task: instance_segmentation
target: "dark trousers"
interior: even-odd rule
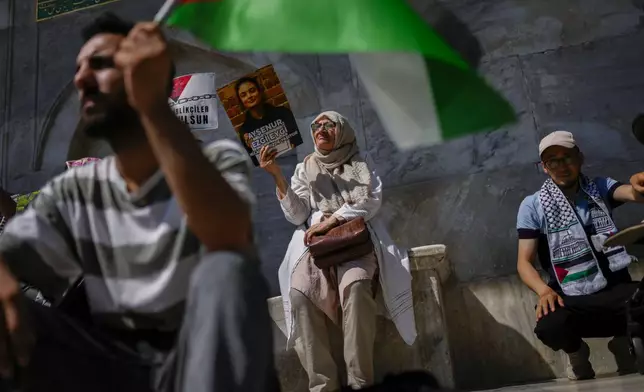
[[[563,350],[567,353],[574,353],[580,349],[583,338],[594,338],[620,336],[626,335],[627,322],[626,313],[627,309],[626,302],[634,293],[639,283],[622,283],[594,294],[582,296],[562,296],[565,306],[564,308],[557,306],[556,311],[550,313],[538,321],[535,330],[537,337],[546,345],[555,351]]]
[[[62,310],[30,302],[31,324],[37,333],[37,343],[29,367],[21,376],[24,392],[64,391],[69,392],[103,391],[136,392],[158,391],[169,392],[272,392],[279,391],[273,360],[272,330],[267,305],[267,287],[257,262],[246,260],[235,253],[221,253],[207,254],[192,274],[182,329],[174,334],[149,331],[118,332],[94,326],[66,314]]]

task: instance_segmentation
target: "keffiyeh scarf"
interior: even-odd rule
[[[575,211],[562,192],[550,178],[543,185],[539,194],[539,198],[547,223],[547,235],[552,265],[558,282],[566,295],[573,296],[592,294],[604,288],[607,282],[599,267],[598,261],[591,247],[594,246],[596,252],[602,253],[608,258],[610,271],[617,271],[628,267],[632,260],[631,256],[627,254],[624,247],[603,248],[603,242],[610,236],[617,233],[617,229],[603,200],[594,182],[583,175],[580,181],[581,189],[589,198],[589,210],[595,234],[590,241]]]

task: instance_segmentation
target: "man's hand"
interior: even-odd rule
[[[561,296],[557,294],[554,290],[549,287],[545,291],[539,295],[539,301],[537,305],[536,312],[536,317],[538,321],[545,316],[552,312],[555,312],[557,304],[561,307],[565,307],[564,302]]]
[[[153,22],[146,22],[137,24],[123,41],[114,57],[115,65],[123,71],[125,87],[130,105],[141,114],[148,114],[158,108],[168,105],[167,100],[172,66],[172,62],[167,43],[158,24]]]
[[[304,242],[307,247],[310,244],[313,237],[326,234],[332,229],[338,226],[342,223],[339,219],[332,215],[331,217],[323,222],[312,225],[306,232],[305,235]]]
[[[29,333],[20,304],[20,285],[0,259],[0,374],[5,378],[12,378],[16,365],[24,367],[28,364],[34,341],[33,336]]]
[[[630,183],[632,186],[634,191],[638,193],[640,197],[644,195],[644,172],[639,172],[641,173],[634,174],[630,179]]]

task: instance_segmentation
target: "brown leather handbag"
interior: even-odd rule
[[[360,217],[349,221],[339,226],[332,229],[324,235],[312,237],[309,247],[309,252],[316,266],[321,269],[329,268],[349,261],[358,259],[374,251],[373,245],[364,218]]]

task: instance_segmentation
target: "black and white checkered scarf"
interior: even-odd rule
[[[606,286],[607,282],[600,269],[591,245],[597,252],[601,252],[607,257],[611,271],[617,271],[627,267],[633,260],[623,247],[604,248],[603,243],[608,237],[617,233],[617,229],[595,183],[584,175],[580,179],[580,188],[589,199],[589,210],[595,234],[591,238],[592,244],[579,220],[576,211],[556,184],[550,178],[544,183],[539,194],[539,199],[547,224],[547,235],[552,265],[557,279],[564,293],[571,296],[586,295],[599,291]]]

